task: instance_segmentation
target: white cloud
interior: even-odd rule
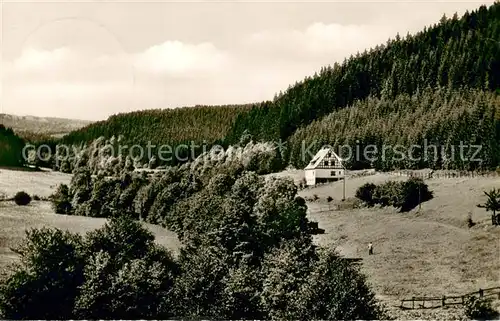
[[[224,65],[228,58],[226,54],[219,50],[212,43],[190,44],[186,44],[179,41],[168,41],[161,44],[154,46],[139,54],[135,59],[135,66],[141,71],[164,74],[163,73],[175,75],[180,74],[203,72],[211,72],[220,70]]]
[[[45,50],[38,50],[30,48],[23,51],[19,58],[15,59],[13,63],[14,68],[19,70],[23,72],[28,71],[46,71],[67,63],[69,62],[68,59],[70,55],[68,48],[62,47],[63,48],[58,48],[51,51]]]
[[[385,42],[388,38],[395,35],[393,28],[381,25],[354,25],[326,24],[319,22],[311,25],[304,30],[271,30],[255,33],[251,35],[243,42],[246,49],[253,53],[263,53],[267,55],[278,55],[289,58],[309,60],[321,58],[327,58],[332,62],[342,59],[346,56],[369,48]]]

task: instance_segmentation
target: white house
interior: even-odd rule
[[[321,182],[334,181],[344,178],[345,174],[345,169],[342,163],[342,159],[334,152],[332,148],[323,148],[314,156],[310,163],[306,166],[305,171],[305,177],[307,185],[314,185]]]

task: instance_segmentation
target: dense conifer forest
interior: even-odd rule
[[[431,165],[428,161],[366,164],[363,160],[347,164],[352,168],[372,165],[378,168],[419,168],[427,166],[436,168],[475,169],[494,168],[500,164],[499,148],[500,106],[498,98],[500,87],[500,2],[489,7],[483,6],[472,12],[466,12],[463,16],[443,17],[440,21],[416,34],[403,37],[397,36],[386,43],[349,57],[344,62],[325,67],[312,77],[308,77],[276,95],[273,100],[245,106],[200,106],[192,108],[141,111],[114,116],[71,133],[60,141],[65,144],[78,144],[94,140],[101,136],[108,138],[121,135],[123,144],[145,146],[149,142],[156,145],[167,144],[171,146],[193,142],[197,144],[221,144],[225,147],[239,143],[242,136],[251,135],[255,141],[287,141],[287,149],[282,152],[282,165],[303,166],[310,159],[298,156],[299,140],[316,141],[333,145],[343,143],[378,144],[400,143],[404,145],[421,144],[425,140],[448,146],[462,141],[466,144],[484,144],[485,160],[480,163],[446,161],[440,156],[434,159]],[[318,145],[310,151],[316,151],[322,146]],[[167,165],[175,165],[175,161]]]
[[[297,130],[290,138],[288,148],[290,161],[295,166],[300,168],[306,166],[310,158],[305,152],[307,149],[316,150],[325,145],[331,145],[346,160],[349,168],[374,168],[381,170],[429,168],[439,169],[486,170],[496,167],[500,162],[500,96],[494,93],[477,90],[451,90],[443,88],[436,90],[429,89],[411,95],[401,94],[391,99],[384,95],[380,98],[370,97],[362,101],[358,101],[350,107],[332,113],[325,117]],[[369,144],[373,153],[366,152]],[[462,145],[462,155],[460,155],[460,145]],[[412,149],[411,145],[420,146]]]
[[[243,114],[238,117],[228,138],[234,142],[246,129],[257,138],[267,140],[286,139],[298,129],[325,115],[350,105],[355,101],[364,99],[371,95],[393,98],[400,94],[413,94],[419,89],[442,87],[460,88],[469,87],[493,91],[500,88],[500,4],[496,3],[488,8],[484,6],[473,12],[467,13],[460,19],[456,14],[451,18],[443,16],[439,23],[413,35],[407,35],[404,39],[398,35],[386,43],[346,59],[342,63],[322,68],[319,73],[305,79],[277,95],[274,101],[252,109],[249,113]]]
[[[117,137],[122,136],[120,143],[127,146],[138,145],[145,147],[149,142],[153,145],[165,145],[176,146],[182,144],[189,145],[192,141],[197,143],[210,145],[216,143],[220,143],[229,130],[238,114],[244,113],[251,108],[247,105],[236,105],[234,106],[202,106],[157,110],[147,110],[115,115],[104,121],[97,122],[64,136],[60,143],[69,144],[75,144],[92,141],[102,136],[109,138],[113,136]],[[152,152],[156,154],[156,149],[152,148]]]

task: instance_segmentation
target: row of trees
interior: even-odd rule
[[[225,151],[213,149],[206,153],[201,155],[193,162],[184,164],[180,166],[169,167],[164,171],[148,177],[146,171],[134,172],[134,167],[127,156],[125,164],[116,160],[123,158],[107,155],[99,161],[95,161],[91,158],[85,162],[78,158],[70,186],[61,185],[53,196],[54,207],[57,213],[99,217],[110,217],[126,213],[137,219],[145,220],[151,223],[166,225],[166,218],[169,214],[170,208],[180,201],[188,198],[193,194],[209,186],[214,175],[225,173],[220,182],[215,184],[226,184],[226,188],[245,171],[253,171],[255,175],[268,173],[275,170],[275,166],[280,166],[280,153],[272,144],[254,143],[250,141],[243,147],[231,147]],[[179,213],[173,215],[183,216]],[[174,228],[173,224],[168,227]]]
[[[164,169],[168,166],[160,166],[162,160],[160,155],[154,155],[152,151],[148,162],[143,163],[139,155],[136,155],[129,150],[120,153],[120,147],[123,142],[123,136],[119,135],[117,139],[114,135],[109,140],[102,136],[88,144],[66,146],[58,145],[54,148],[56,152],[46,163],[40,162],[34,150],[30,149],[28,153],[28,164],[47,166],[66,173],[72,173],[81,168],[87,168],[92,175],[109,176],[119,177],[123,173],[131,172],[135,169]],[[243,135],[239,143],[225,149],[220,145],[200,151],[192,150],[188,152],[189,156],[188,164],[192,167],[207,166],[215,166],[237,162],[242,165],[245,170],[254,171],[261,175],[277,171],[284,166],[282,150],[272,143],[255,143],[251,135]],[[172,155],[172,157],[184,157],[179,155]],[[40,155],[45,159],[47,155]]]

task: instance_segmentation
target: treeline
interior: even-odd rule
[[[275,167],[279,165],[280,158],[275,149],[267,144],[249,142],[243,147],[232,147],[225,151],[218,151],[214,149],[207,153],[199,156],[193,163],[170,167],[149,177],[145,171],[135,172],[131,157],[114,157],[110,155],[106,158],[101,157],[91,158],[85,161],[82,157],[76,160],[77,165],[73,170],[74,174],[69,187],[64,185],[60,186],[53,197],[53,202],[56,213],[98,217],[110,217],[125,214],[136,219],[140,219],[153,224],[160,224],[178,232],[176,226],[169,224],[172,220],[167,218],[171,215],[182,217],[182,213],[172,214],[169,206],[173,206],[208,186],[215,175],[223,175],[219,183],[228,185],[221,188],[227,188],[243,172],[252,171],[257,175],[275,171]],[[67,166],[63,162],[62,170]]]
[[[384,95],[380,98],[372,97],[357,102],[348,108],[334,112],[326,117],[298,130],[290,137],[288,147],[288,157],[294,166],[301,168],[308,164],[313,154],[324,145],[329,145],[345,159],[347,167],[352,169],[373,168],[380,170],[429,168],[439,169],[486,170],[493,169],[500,164],[500,96],[494,93],[477,90],[451,90],[443,88],[435,90],[430,89],[419,91],[412,95],[404,94],[391,98]]]
[[[22,153],[25,143],[23,139],[16,135],[12,129],[6,127],[2,124],[0,124],[0,166],[22,166],[25,162]]]
[[[456,14],[451,18],[443,17],[439,23],[414,35],[408,35],[404,38],[398,36],[386,43],[346,59],[343,63],[323,68],[320,72],[297,83],[275,97],[273,101],[254,107],[250,112],[239,115],[228,137],[229,142],[236,142],[246,129],[258,139],[267,140],[286,139],[298,129],[328,114],[371,96],[379,97],[383,94],[390,99],[400,94],[413,94],[419,89],[443,87],[457,88],[466,87],[495,91],[500,86],[500,3],[495,3],[488,8],[484,6],[459,18]]]

